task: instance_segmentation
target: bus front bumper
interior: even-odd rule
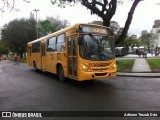
[[[79,81],[90,80],[98,79],[107,78],[115,78],[116,76],[116,71],[111,71],[97,72],[86,72],[82,70],[81,70],[78,75],[78,79]]]

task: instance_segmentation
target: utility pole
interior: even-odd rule
[[[40,10],[37,9],[32,10],[35,12],[36,12],[36,29],[37,39],[38,37],[38,28],[37,30],[38,25],[37,22],[38,24],[37,17],[37,12]]]

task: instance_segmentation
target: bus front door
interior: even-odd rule
[[[45,44],[42,44],[41,47],[41,67],[42,71],[45,71],[46,69],[46,53]]]
[[[68,76],[75,79],[77,78],[77,39],[76,41],[77,37],[75,36],[71,36],[69,37],[68,38]]]

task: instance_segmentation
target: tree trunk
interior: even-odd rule
[[[115,43],[116,46],[120,45],[120,42],[121,44],[124,40],[126,36],[130,25],[132,21],[132,19],[135,9],[136,8],[138,4],[141,0],[134,0],[134,1],[130,10],[128,14],[128,18],[127,19],[123,30],[122,33],[118,38]]]
[[[103,25],[107,27],[111,26],[110,25],[110,20],[108,18],[107,20],[105,16],[104,20],[102,17],[103,23]]]

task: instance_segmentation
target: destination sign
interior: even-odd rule
[[[91,26],[87,25],[89,26],[85,25],[80,25],[80,29],[82,32],[93,33],[107,34],[108,34],[107,31],[107,29],[102,27],[97,26],[99,27],[95,26]]]

